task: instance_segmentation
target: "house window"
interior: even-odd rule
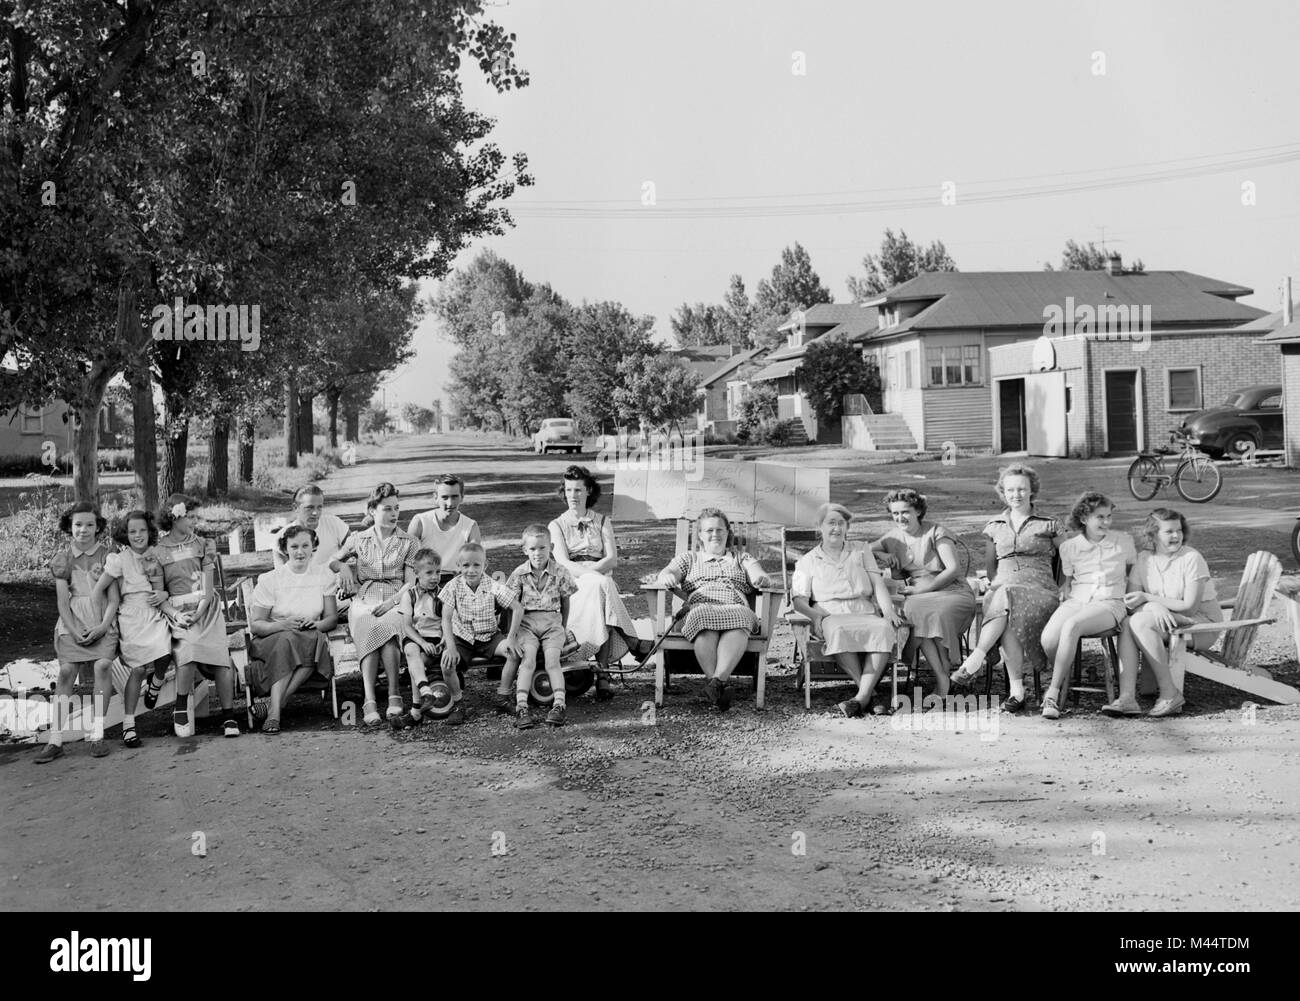
[[[963,386],[980,385],[982,376],[981,354],[982,350],[981,345],[953,345],[941,347],[926,347],[926,355],[930,386]]]
[[[24,406],[19,408],[21,420],[21,434],[41,434],[43,430],[43,408],[31,408]]]
[[[1168,410],[1172,412],[1183,411],[1196,411],[1202,409],[1201,376],[1200,368],[1189,368],[1167,369],[1167,388]]]
[[[941,348],[935,347],[926,347],[926,363],[929,370],[929,385],[934,386],[943,385],[943,352]]]

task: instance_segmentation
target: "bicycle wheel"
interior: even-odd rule
[[[1205,503],[1217,496],[1222,486],[1221,474],[1217,466],[1208,458],[1203,455],[1181,460],[1175,472],[1174,481],[1178,492],[1185,500],[1195,503]]]
[[[1160,489],[1161,484],[1159,478],[1159,465],[1155,459],[1148,456],[1140,456],[1130,465],[1128,473],[1128,487],[1134,498],[1140,501],[1147,501],[1152,499]]]

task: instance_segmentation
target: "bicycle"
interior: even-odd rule
[[[1206,503],[1218,495],[1222,485],[1221,474],[1217,465],[1182,434],[1176,431],[1170,433],[1170,441],[1178,444],[1178,462],[1172,474],[1165,471],[1165,457],[1174,453],[1172,447],[1163,447],[1151,452],[1141,452],[1129,468],[1127,477],[1129,489],[1133,497],[1140,501],[1149,501],[1164,487],[1172,482],[1181,496],[1190,503]]]

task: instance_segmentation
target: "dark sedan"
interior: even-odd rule
[[[1186,418],[1180,430],[1188,435],[1189,439],[1209,455],[1236,458],[1264,449],[1282,449],[1283,443],[1282,387],[1277,384],[1259,384],[1231,393],[1222,405],[1200,411]]]

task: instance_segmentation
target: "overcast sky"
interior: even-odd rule
[[[1059,259],[1065,240],[1096,241],[1153,270],[1185,270],[1250,286],[1257,294],[1243,301],[1273,311],[1284,274],[1300,277],[1300,76],[1294,59],[1300,12],[1292,2],[1027,2],[886,4],[816,0],[724,0],[641,3],[605,0],[511,0],[487,12],[516,36],[517,59],[532,77],[528,88],[499,95],[483,82],[476,64],[463,71],[467,103],[498,121],[492,139],[505,153],[526,152],[536,183],[511,199],[515,229],[471,247],[458,266],[486,246],[572,301],[612,299],[656,319],[659,337],[670,338],[669,316],[681,301],[720,302],[731,273],[741,273],[751,294],[787,245],[799,240],[837,301],[848,301],[845,281],[891,226],[922,242],[941,238],[961,270],[1036,270]],[[389,381],[388,398],[427,404],[443,390],[449,347],[429,321],[416,335],[417,359]],[[955,204],[941,204],[944,182],[955,184]],[[1242,205],[1245,182],[1253,183],[1256,205]],[[655,205],[643,205],[646,181],[654,184]]]

